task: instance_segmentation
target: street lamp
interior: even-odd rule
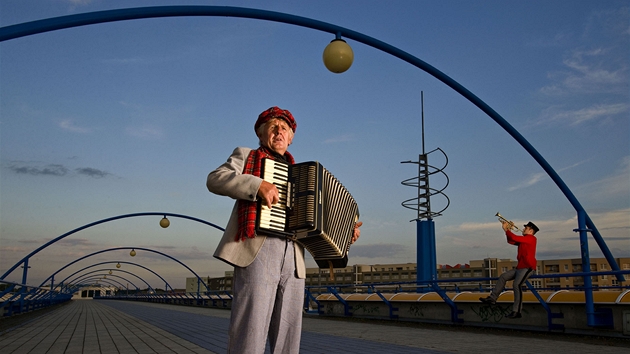
[[[349,69],[353,62],[353,52],[351,47],[342,39],[340,35],[337,35],[337,37],[327,45],[323,53],[323,60],[325,65],[328,70],[334,73],[342,73]]]
[[[130,256],[132,257],[136,256],[136,252],[135,249],[132,249],[130,252]]]
[[[170,224],[170,222],[166,216],[164,216],[160,221],[159,223],[162,228],[168,228]]]

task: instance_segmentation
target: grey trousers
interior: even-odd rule
[[[513,269],[506,272],[502,274],[498,279],[495,287],[490,295],[495,301],[499,296],[505,287],[507,281],[513,280],[513,286],[514,298],[513,311],[521,313],[522,307],[522,286],[530,275],[533,273],[533,269],[526,268],[522,269]]]
[[[294,246],[292,241],[286,239],[274,237],[268,237],[253,263],[246,267],[235,267],[234,272],[233,296],[228,344],[228,353],[237,354],[247,354],[264,353],[266,342],[268,337],[271,353],[299,353],[302,323],[302,309],[304,298],[304,280],[296,277]]]

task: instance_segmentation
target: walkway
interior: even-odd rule
[[[229,311],[225,310],[111,300],[77,300],[50,311],[0,321],[0,349],[3,354],[14,353],[179,353],[226,353],[226,348]],[[484,353],[500,351],[517,354],[553,351],[555,353],[588,353],[601,354],[630,352],[630,340],[583,338],[558,334],[537,334],[445,326],[413,324],[399,325],[381,322],[341,320],[304,316],[301,353],[307,354],[322,353],[417,353],[426,354],[449,353]]]

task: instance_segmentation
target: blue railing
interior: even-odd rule
[[[232,300],[232,294],[226,291],[209,291],[205,292],[170,292],[147,294],[148,293],[126,294],[121,293],[95,297],[95,298],[100,299],[126,300],[133,301],[156,302],[158,303],[173,304],[195,306],[218,307],[225,308],[229,307],[228,301]]]
[[[383,294],[400,293],[418,293],[432,291],[438,294],[451,309],[451,322],[456,323],[463,322],[459,317],[462,312],[446,292],[488,292],[492,287],[489,281],[495,281],[498,277],[479,277],[477,278],[451,278],[420,282],[389,282],[362,284],[317,285],[305,287],[304,309],[308,312],[323,313],[322,305],[316,297],[324,293],[334,295],[344,307],[344,316],[352,316],[352,305],[341,295],[352,293],[361,293],[376,294],[388,308],[390,319],[397,319],[398,308]],[[71,300],[73,294],[59,291],[51,291],[47,288],[35,287],[7,281],[0,281],[0,308],[4,317],[37,310]],[[178,292],[170,291],[164,292],[138,291],[131,293],[120,291],[107,295],[94,296],[99,299],[128,300],[194,306],[229,308],[232,297],[230,291]],[[548,330],[563,329],[562,325],[553,324],[553,319],[562,318],[562,314],[553,312],[546,301],[540,296],[539,292],[547,290],[555,291],[564,290],[586,291],[591,290],[630,290],[630,284],[614,286],[588,286],[581,284],[571,287],[535,287],[527,280],[527,287],[547,313]],[[532,275],[529,280],[545,278],[560,278],[571,277],[575,278],[628,275],[630,270],[610,271]],[[606,309],[599,309],[590,315],[598,320],[595,327],[606,327],[611,325],[612,313]]]
[[[318,285],[306,286],[305,291],[305,302],[304,307],[306,311],[311,312],[311,302],[316,306],[315,312],[323,314],[322,305],[317,299],[317,295],[325,293],[331,294],[337,298],[344,307],[344,313],[347,317],[352,315],[352,307],[340,294],[361,292],[378,295],[389,309],[390,318],[395,319],[399,316],[395,315],[396,307],[382,294],[387,293],[399,293],[404,292],[409,293],[435,291],[450,308],[451,312],[451,321],[456,324],[463,321],[458,317],[462,312],[454,301],[446,294],[447,289],[453,292],[459,293],[463,290],[468,292],[472,291],[487,292],[494,287],[489,282],[499,279],[495,277],[484,277],[482,278],[457,278],[439,279],[435,281],[425,281],[389,282],[362,284]],[[540,296],[539,291],[552,290],[550,291],[567,290],[584,291],[585,293],[600,289],[610,290],[617,289],[621,290],[630,289],[630,284],[614,286],[593,286],[591,282],[586,282],[582,285],[560,288],[561,287],[536,288],[528,280],[525,284],[546,311],[549,330],[562,329],[562,325],[553,324],[553,319],[562,317],[562,314],[553,312],[545,300]],[[574,277],[588,278],[607,275],[617,276],[630,274],[630,269],[620,271],[611,271],[533,275],[528,279]],[[612,313],[604,308],[589,313],[589,306],[587,306],[587,316],[593,317],[597,321],[589,326],[596,327],[609,327],[612,323]]]
[[[36,287],[32,287],[22,284],[0,280],[0,284],[3,288],[0,292],[0,312],[1,316],[10,316],[40,309],[55,305],[68,301],[72,298],[72,294],[65,293],[58,291],[51,291],[46,288]]]

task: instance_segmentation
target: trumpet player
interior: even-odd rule
[[[536,252],[537,238],[534,236],[540,229],[531,221],[524,225],[522,236],[515,235],[511,230],[514,226],[512,222],[502,219],[501,222],[509,244],[517,246],[517,264],[516,268],[503,273],[498,279],[495,287],[489,296],[480,298],[480,301],[486,304],[495,304],[497,299],[503,290],[507,281],[513,280],[514,301],[511,313],[505,316],[508,318],[521,318],[522,302],[522,286],[530,275],[535,271],[537,265]]]

